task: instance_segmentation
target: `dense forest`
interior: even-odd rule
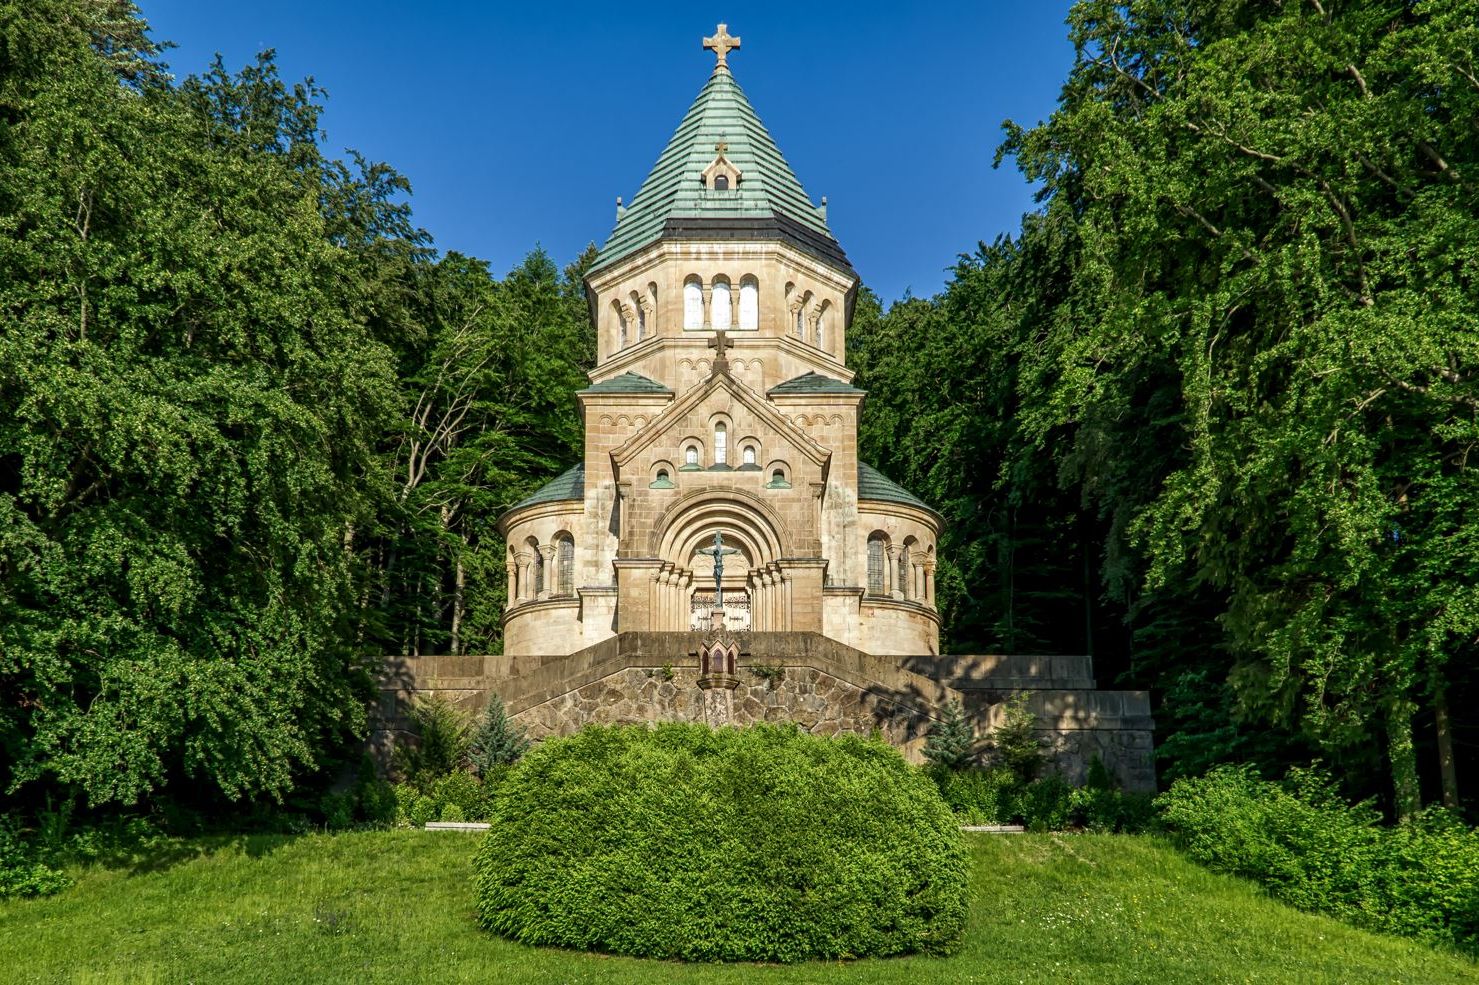
[[[1082,0],[1068,19],[1077,57],[1052,117],[1032,128],[1007,122],[998,156],[1040,189],[1018,233],[962,255],[944,292],[883,307],[862,289],[848,354],[865,389],[863,456],[943,510],[949,525],[938,579],[950,649],[1093,653],[1101,683],[1152,689],[1166,780],[1235,760],[1273,771],[1319,758],[1334,767],[1352,796],[1376,795],[1399,817],[1430,801],[1461,806],[1479,763],[1479,486],[1469,458],[1479,439],[1479,3]],[[576,459],[581,434],[572,395],[595,357],[581,281],[591,250],[564,267],[536,248],[510,273],[437,248],[413,220],[409,184],[389,165],[324,152],[317,88],[280,79],[271,56],[177,81],[128,0],[0,0],[0,796],[25,809],[55,797],[124,807],[166,796],[204,802],[268,803],[324,781],[363,738],[374,661],[386,652],[496,652],[504,584],[497,515]]]

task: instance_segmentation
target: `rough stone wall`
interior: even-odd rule
[[[733,690],[730,724],[741,726],[763,722],[793,722],[806,731],[825,736],[849,733],[867,736],[875,731],[908,754],[919,755],[932,718],[921,710],[900,704],[820,670],[806,667],[782,667],[779,680],[742,666],[738,671],[739,683]],[[706,721],[703,693],[696,668],[643,668],[631,667],[525,710],[513,716],[536,739],[573,733],[586,725],[670,721]]]
[[[760,633],[744,635],[733,692],[726,692],[727,720],[736,725],[789,720],[816,734],[870,734],[875,728],[914,762],[921,762],[926,733],[951,701],[962,701],[985,747],[1009,697],[1025,691],[1052,767],[1079,784],[1096,755],[1128,791],[1154,791],[1153,728],[1148,695],[1142,691],[1096,691],[1088,657],[950,656],[919,655],[901,658],[868,654],[815,633]],[[396,657],[386,661],[374,748],[384,755],[404,723],[404,710],[417,694],[439,694],[473,712],[482,709],[490,693],[500,694],[511,714],[537,738],[572,732],[591,722],[712,721],[705,708],[696,653],[702,635],[677,633],[623,633],[568,656],[458,656]],[[778,680],[761,671],[762,667],[781,667]]]

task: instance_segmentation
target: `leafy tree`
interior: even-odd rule
[[[1443,722],[1453,666],[1472,661],[1479,627],[1477,528],[1465,509],[1477,490],[1467,451],[1476,438],[1475,282],[1466,259],[1476,253],[1473,121],[1479,102],[1472,66],[1479,10],[1473,2],[1309,4],[1089,0],[1074,7],[1069,24],[1078,56],[1056,113],[1033,131],[1010,128],[1006,149],[1043,188],[1046,214],[1073,225],[1078,259],[1036,361],[1049,388],[1028,423],[1039,448],[1070,428],[1075,479],[1112,516],[1138,592],[1170,599],[1186,585],[1225,598],[1215,615],[1229,660],[1225,673],[1241,716],[1297,727],[1329,754],[1355,761],[1384,752],[1399,814],[1411,813],[1419,802],[1413,726],[1418,709],[1429,704]],[[1160,419],[1159,460],[1138,458],[1147,413]],[[1103,484],[1129,475],[1139,490],[1125,494]],[[1453,772],[1444,770],[1445,798],[1457,798]],[[1374,728],[1387,737],[1379,751],[1369,741]]]
[[[330,203],[356,198],[373,214],[394,186],[357,177],[320,155],[313,89],[282,85],[268,54],[237,77],[218,70],[175,87],[164,73],[130,4],[40,0],[0,16],[0,115],[0,314],[7,327],[0,335],[0,685],[8,697],[0,713],[0,780],[10,792],[63,784],[97,802],[133,803],[179,778],[223,797],[280,796],[362,731],[369,680],[347,633],[356,565],[345,545],[371,511],[372,449],[394,410],[392,353],[368,330],[367,286],[358,252],[344,244],[357,220],[329,212]],[[361,244],[381,233],[359,229]]]

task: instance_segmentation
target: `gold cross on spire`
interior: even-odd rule
[[[727,53],[732,49],[738,49],[741,45],[741,38],[728,35],[726,23],[719,23],[715,35],[703,39],[702,48],[713,51],[717,54],[716,72],[719,68],[727,68]]]

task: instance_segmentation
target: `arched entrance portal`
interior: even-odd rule
[[[655,527],[654,555],[663,562],[655,575],[656,604],[653,608],[653,629],[679,631],[709,628],[717,602],[714,559],[711,553],[716,533],[721,535],[725,548],[734,551],[723,559],[724,626],[732,631],[782,631],[790,628],[790,583],[781,561],[786,554],[782,524],[767,506],[733,491],[700,493],[672,505]]]

